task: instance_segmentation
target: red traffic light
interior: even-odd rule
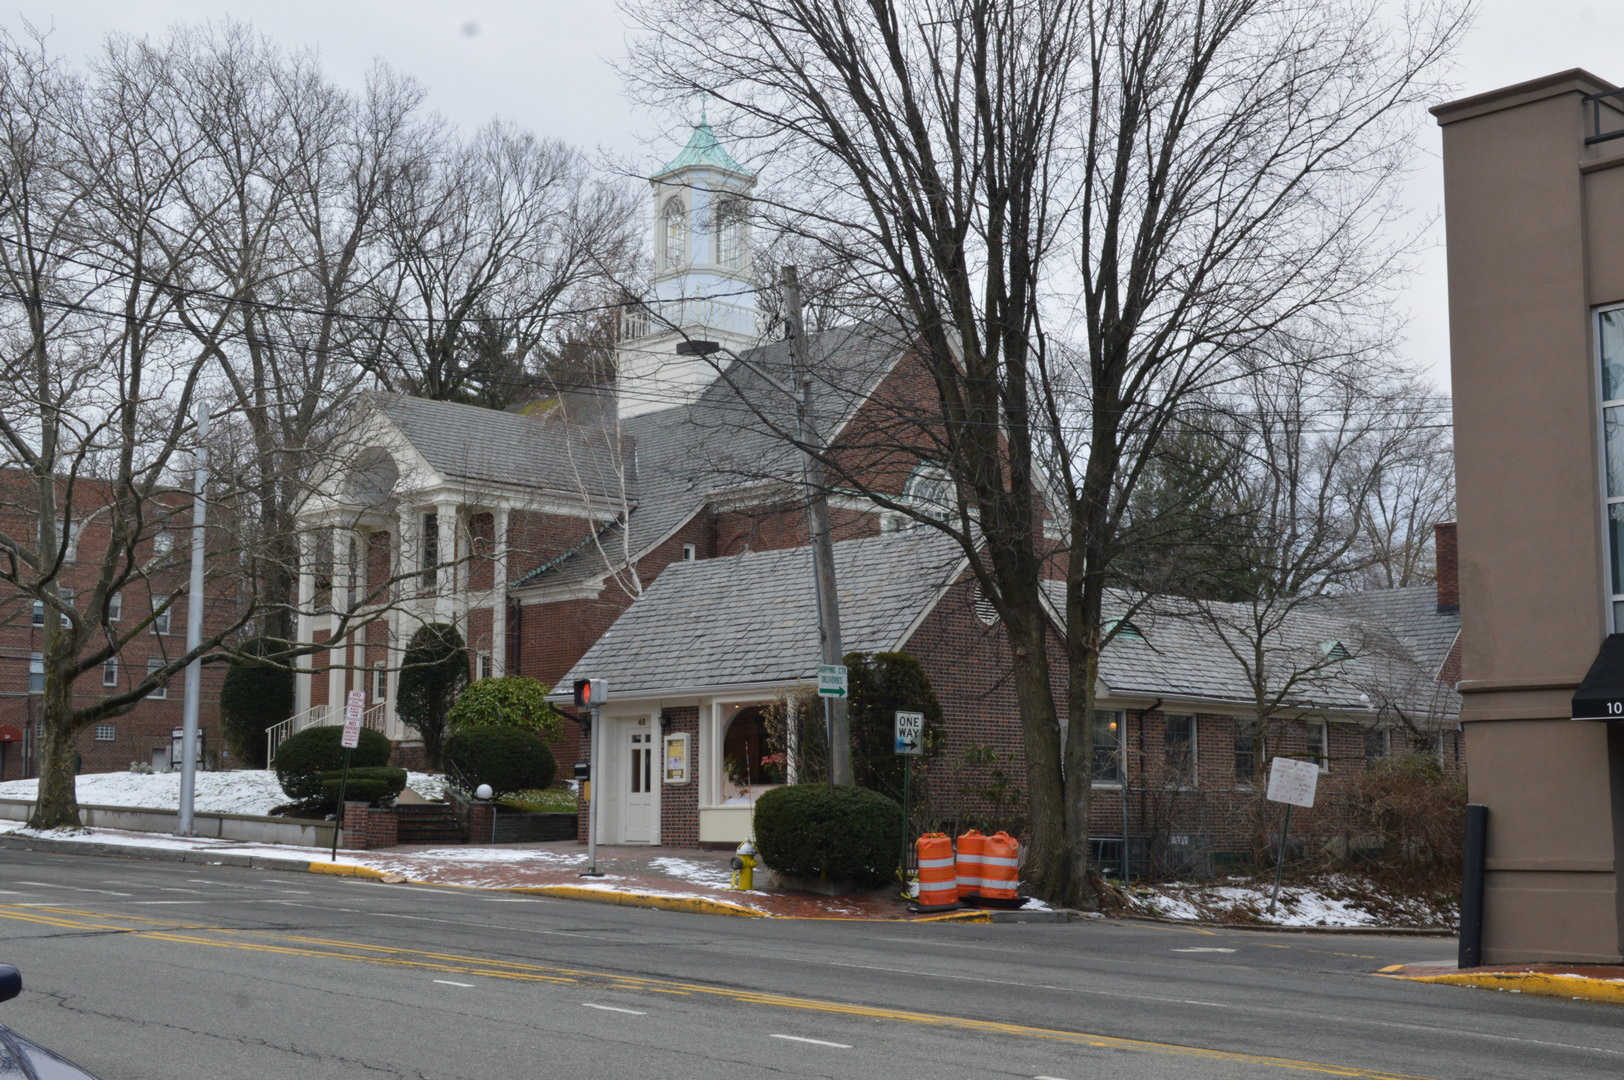
[[[574,704],[580,708],[588,708],[603,705],[607,697],[606,681],[602,679],[582,679],[574,681]]]

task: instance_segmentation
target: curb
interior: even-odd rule
[[[1383,977],[1414,982],[1468,987],[1535,996],[1584,1000],[1624,1006],[1624,983],[1577,976],[1564,976],[1534,972],[1461,972],[1432,975],[1409,975],[1386,970],[1378,973]]]
[[[0,836],[0,849],[34,851],[58,854],[122,857],[150,861],[187,863],[201,865],[223,865],[275,871],[307,872],[311,864],[305,860],[284,857],[258,856],[202,850],[185,850],[62,840],[40,837]]]
[[[1441,927],[1297,926],[1250,923],[1229,923],[1172,919],[1139,914],[1110,916],[1117,921],[1153,923],[1163,925],[1214,930],[1355,936],[1434,937],[1454,937],[1459,932],[1452,928]]]

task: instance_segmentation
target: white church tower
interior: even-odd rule
[[[618,348],[619,412],[623,418],[693,401],[714,378],[717,363],[725,363],[729,351],[736,352],[759,345],[757,305],[750,276],[748,197],[756,177],[730,156],[702,117],[683,150],[651,178],[654,273],[651,298],[640,308],[626,312]],[[709,342],[722,348],[711,356],[696,355],[691,344],[679,352],[679,344]]]

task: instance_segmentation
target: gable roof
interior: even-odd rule
[[[611,697],[678,696],[726,687],[774,687],[813,677],[820,662],[816,599],[810,548],[802,547],[672,564],[558,682],[560,687],[587,676],[608,679]],[[894,649],[913,622],[936,601],[962,565],[962,553],[955,541],[935,529],[919,528],[834,544],[843,647],[849,652]]]

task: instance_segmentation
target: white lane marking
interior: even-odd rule
[[[446,985],[463,988],[474,988],[475,984],[471,984],[449,980],[437,979],[432,981],[437,984]]]
[[[160,887],[158,891],[179,892],[196,895],[200,894],[205,890],[181,887]]]
[[[140,901],[131,901],[129,906],[179,905],[190,905],[214,903],[219,902],[205,899],[192,899],[188,900],[162,900]]]
[[[27,893],[18,890],[0,889],[0,894],[7,895],[26,895]]]
[[[598,1010],[640,1016],[647,1015],[647,1012],[626,1008],[599,1004],[588,1002],[583,1002],[581,1006]]]
[[[132,893],[113,890],[99,889],[44,882],[17,880],[15,884],[29,885],[73,891],[103,894],[124,897],[132,896]]]
[[[532,898],[480,898],[482,902],[491,903],[522,903],[526,904],[543,903],[547,901]]]
[[[186,879],[189,883],[210,885],[217,888],[244,889],[252,888],[252,886],[236,883],[232,883],[220,881],[215,881],[211,879]]]
[[[1176,953],[1216,953],[1227,954],[1236,952],[1236,948],[1218,947],[1187,947],[1185,948],[1174,948],[1169,951]]]
[[[287,888],[284,888],[278,891],[285,893],[297,895],[311,895],[311,891],[307,890]]]
[[[1063,1080],[1060,1078],[1045,1076],[1040,1075],[1033,1078],[1033,1080]]]
[[[777,1039],[834,1048],[851,1049],[852,1045],[784,1034],[770,1033],[770,1037]]]

